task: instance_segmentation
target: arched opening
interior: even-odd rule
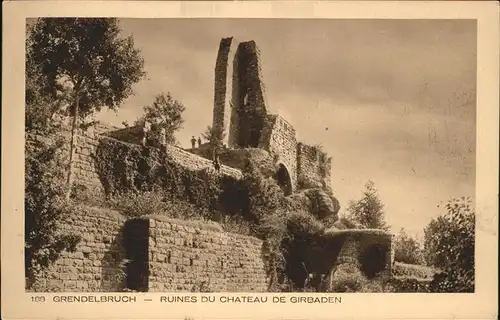
[[[278,164],[278,169],[275,175],[275,179],[280,187],[283,191],[286,197],[292,193],[292,187],[291,178],[287,169],[283,164]]]
[[[387,263],[387,250],[382,245],[378,244],[373,244],[365,249],[361,254],[360,260],[361,268],[363,272],[367,278],[371,278],[375,277],[381,273],[386,267]]]

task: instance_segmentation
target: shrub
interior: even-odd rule
[[[210,218],[210,214],[205,210],[198,208],[193,205],[181,200],[172,197],[168,197],[158,191],[147,191],[149,192],[137,193],[127,193],[111,199],[108,202],[110,208],[118,210],[124,215],[129,218],[133,218],[149,216],[160,215],[176,219],[195,220],[206,220]]]
[[[471,206],[471,199],[462,197],[458,199],[453,199],[448,202],[445,207],[446,212],[441,216],[431,221],[424,231],[425,235],[424,245],[427,262],[443,271],[443,273],[436,277],[432,286],[433,290],[441,292],[474,292],[474,274],[475,270],[474,265],[475,227],[475,214],[474,210]]]
[[[61,138],[53,141],[34,141],[26,145],[25,180],[25,270],[29,288],[39,273],[43,271],[59,258],[62,251],[74,251],[80,238],[73,235],[60,233],[57,227],[57,223],[64,216],[65,198],[65,174],[66,162],[61,150],[64,142]]]
[[[401,229],[399,233],[395,238],[393,243],[394,249],[394,260],[400,262],[408,264],[419,264],[423,265],[425,263],[422,250],[419,242],[415,239],[407,234],[405,230]]]
[[[436,270],[430,267],[423,266],[419,265],[405,264],[406,263],[395,262],[392,267],[392,274],[397,277],[411,277],[421,279],[432,279],[435,273],[436,275]]]
[[[170,159],[166,153],[158,149],[125,143],[109,138],[103,138],[98,145],[95,156],[96,166],[103,186],[108,197],[114,197],[124,194],[152,191],[156,189],[160,189],[173,198],[179,198],[206,210],[213,212],[218,209],[219,198],[222,192],[221,187],[223,183],[228,184],[229,177],[222,179],[221,176],[205,170],[189,170]]]
[[[265,178],[256,165],[250,160],[248,160],[245,167],[243,181],[243,185],[246,190],[248,198],[247,208],[245,208],[246,214],[249,220],[257,222],[267,215],[271,215],[283,206],[284,196],[283,192],[274,179],[270,178]]]
[[[420,279],[412,277],[393,277],[387,282],[385,292],[410,293],[426,293],[433,292],[430,287],[430,281],[428,280]]]
[[[71,186],[72,190],[70,195],[70,199],[78,203],[84,204],[95,207],[106,206],[105,196],[101,189],[95,188],[90,188],[84,185],[79,184],[75,183]]]
[[[355,265],[345,264],[343,265],[339,265],[337,270],[334,272],[332,281],[331,282],[331,287],[326,291],[331,292],[357,292],[361,291],[367,280],[358,269]]]

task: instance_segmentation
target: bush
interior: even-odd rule
[[[430,287],[430,280],[427,280],[410,277],[393,277],[386,285],[385,292],[409,293],[426,293],[433,292]]]
[[[393,243],[394,249],[394,260],[400,262],[408,264],[418,264],[422,265],[425,264],[423,253],[419,242],[415,239],[408,235],[404,229],[401,229],[399,233],[395,239]]]
[[[475,277],[474,258],[475,234],[475,213],[471,205],[471,200],[463,197],[458,199],[453,199],[448,202],[445,207],[445,214],[431,221],[424,231],[425,235],[424,246],[428,264],[439,268],[443,273],[437,276],[432,286],[433,290],[441,292],[474,292],[474,281]]]
[[[129,218],[134,218],[159,215],[176,219],[191,220],[207,220],[211,217],[208,211],[198,208],[193,205],[172,197],[168,197],[157,191],[147,191],[149,192],[137,193],[126,193],[111,199],[108,202],[110,208],[120,211],[125,216]]]
[[[436,273],[436,270],[430,267],[425,266],[408,264],[398,262],[394,262],[392,269],[392,274],[396,277],[408,277],[420,279],[432,279]]]
[[[210,212],[214,212],[225,205],[219,204],[223,186],[230,185],[230,177],[225,177],[203,170],[196,171],[187,169],[169,158],[167,154],[155,148],[129,144],[109,138],[102,138],[98,146],[95,155],[96,166],[107,197],[115,197],[124,194],[147,192],[160,189],[172,198],[178,198]],[[230,203],[224,207],[236,210],[234,203]],[[226,195],[224,199],[231,202],[231,198]]]
[[[367,282],[367,280],[358,269],[356,266],[348,264],[339,265],[333,276],[331,287],[326,291],[331,292],[360,292]]]
[[[62,138],[53,140],[33,141],[26,145],[25,180],[25,271],[28,282],[26,287],[30,288],[37,275],[45,270],[60,257],[62,251],[74,251],[81,238],[68,234],[61,234],[56,225],[64,215],[65,199],[65,176],[66,160],[61,150],[64,142]]]

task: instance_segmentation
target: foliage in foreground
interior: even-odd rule
[[[438,292],[474,292],[475,269],[474,265],[475,231],[475,212],[470,198],[461,197],[450,200],[445,206],[445,213],[441,216],[431,221],[424,231],[424,245],[427,263],[440,269],[443,272],[437,275],[431,290]]]
[[[123,37],[117,18],[38,18],[29,28],[27,39],[27,68],[34,81],[28,81],[27,106],[36,108],[27,112],[27,126],[39,126],[56,114],[72,115],[70,151],[70,164],[74,153],[76,131],[78,127],[78,120],[85,120],[103,108],[117,110],[123,101],[133,94],[132,86],[145,76],[144,61],[135,45],[132,37]],[[67,182],[72,183],[72,170],[68,170]],[[36,111],[41,111],[42,118],[38,117]],[[44,103],[41,107],[38,103]]]
[[[25,270],[29,288],[38,273],[43,271],[59,258],[62,251],[73,251],[81,238],[73,235],[58,233],[57,223],[64,214],[65,200],[65,185],[64,181],[65,173],[64,169],[66,165],[65,158],[61,155],[62,139],[53,142],[34,141],[26,145],[25,180]]]

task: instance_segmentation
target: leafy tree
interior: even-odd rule
[[[53,132],[58,129],[62,123],[55,121],[56,116],[61,114],[61,110],[64,105],[64,96],[65,92],[62,90],[58,90],[58,94],[53,97],[44,94],[41,90],[46,79],[45,80],[38,69],[33,66],[32,60],[28,57],[26,65],[26,76],[25,99],[26,103],[25,116],[25,131],[28,132],[38,131],[47,132]]]
[[[57,228],[57,222],[63,215],[65,189],[64,188],[64,164],[66,159],[62,155],[62,140],[53,141],[37,141],[27,144],[25,184],[25,270],[29,288],[39,272],[43,270],[60,257],[62,250],[73,251],[79,240],[78,236],[58,233]]]
[[[405,229],[403,228],[396,237],[394,243],[393,242],[394,247],[395,261],[411,264],[424,264],[424,259],[422,250],[418,241],[412,237],[408,235]]]
[[[67,104],[67,108],[72,116],[72,135],[70,147],[70,164],[72,160],[75,138],[75,133],[78,119],[83,120],[105,107],[116,111],[122,102],[132,94],[132,86],[144,77],[144,61],[140,55],[140,51],[134,47],[133,37],[120,37],[121,31],[117,19],[111,18],[39,18],[35,23],[29,26],[29,33],[27,43],[27,57],[28,63],[40,76],[37,85],[40,93],[54,101],[58,96]],[[71,183],[71,170],[68,170],[68,183]]]
[[[446,212],[441,216],[432,220],[424,230],[424,249],[426,253],[427,262],[443,271],[434,281],[433,286],[433,291],[450,292],[474,292],[474,270],[475,226],[475,212],[471,205],[471,199],[463,197],[450,200],[445,206]]]
[[[208,126],[204,133],[202,133],[203,138],[212,146],[215,147],[220,147],[222,146],[222,142],[226,135],[223,128],[214,128],[210,126]]]
[[[347,214],[348,218],[366,228],[381,229],[386,231],[390,229],[385,220],[384,206],[378,195],[378,194],[373,181],[368,181],[365,186],[365,189],[363,193],[363,197],[357,201],[350,201],[347,210]]]
[[[181,128],[184,121],[181,114],[185,111],[184,105],[180,102],[173,99],[170,93],[166,94],[162,93],[157,95],[152,105],[144,107],[144,115],[134,122],[137,125],[141,125],[148,121],[151,125],[151,137],[157,144],[160,140],[161,129],[165,129],[165,142],[169,144],[176,144],[175,132]]]

